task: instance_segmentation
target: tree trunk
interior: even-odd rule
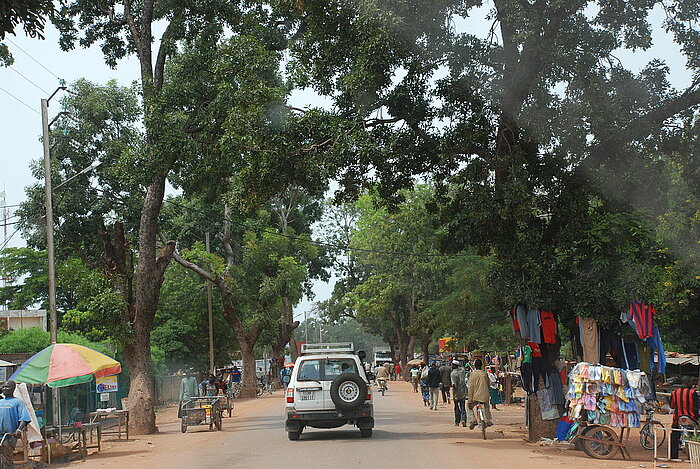
[[[157,428],[155,424],[155,380],[153,372],[150,347],[150,329],[135,326],[133,341],[126,345],[124,350],[130,381],[128,400],[128,408],[130,412],[129,425],[129,431],[135,434],[151,434],[156,432]]]
[[[289,342],[290,352],[290,358],[293,363],[295,363],[297,358],[299,357],[299,353],[298,344],[294,337],[292,337]]]
[[[255,342],[251,343],[248,343],[248,339],[239,337],[239,343],[241,350],[243,362],[242,381],[242,386],[240,394],[240,397],[255,397],[257,388],[256,363],[254,348]]]
[[[165,186],[165,174],[157,172],[146,193],[140,220],[138,244],[139,255],[136,274],[135,309],[131,322],[134,335],[127,347],[131,348],[131,360],[127,360],[130,376],[129,405],[130,415],[136,418],[130,418],[131,433],[136,434],[150,434],[156,431],[154,406],[155,402],[155,388],[150,351],[150,341],[153,322],[158,306],[160,291],[165,271],[173,255],[175,245],[173,241],[167,243],[159,257],[156,252],[156,243],[158,235],[158,218],[163,201]]]
[[[406,355],[404,360],[401,364],[403,377],[407,382],[409,379],[410,371],[408,368],[407,362],[413,359],[414,350],[415,346],[416,338],[415,336],[411,335],[408,342],[406,351]]]
[[[431,341],[430,339],[424,339],[421,343],[423,358],[424,363],[429,364],[429,345]]]

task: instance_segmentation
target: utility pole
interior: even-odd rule
[[[50,337],[52,345],[57,343],[57,323],[56,300],[55,271],[54,246],[53,213],[51,175],[50,148],[48,111],[49,99],[41,99],[41,109],[45,182],[45,211],[48,266],[48,290]],[[57,420],[57,409],[54,409],[54,415]],[[55,420],[53,424],[58,424]]]
[[[212,284],[209,280],[207,283],[208,314],[209,334],[209,349],[210,367],[210,371],[213,375],[215,373],[214,356],[213,331],[212,297]],[[206,249],[207,253],[210,253],[210,236],[209,232],[206,232],[206,241],[205,239]]]
[[[54,244],[53,206],[52,199],[51,172],[49,130],[48,109],[49,99],[41,99],[42,132],[44,164],[45,180],[45,214],[48,267],[48,290],[50,339],[52,344],[57,344],[57,323],[56,300]],[[58,388],[52,389],[52,417],[54,426],[60,427],[60,396]]]

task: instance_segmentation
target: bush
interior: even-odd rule
[[[39,328],[30,328],[10,332],[0,339],[0,353],[36,353],[47,347],[51,344],[50,333],[44,331]],[[110,356],[115,354],[104,345],[92,342],[77,334],[60,331],[58,333],[58,343],[69,343],[81,345],[91,348]]]

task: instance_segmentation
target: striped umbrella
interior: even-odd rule
[[[44,384],[50,387],[55,388],[84,383],[91,381],[93,377],[101,377],[121,373],[121,364],[117,361],[104,354],[87,347],[75,344],[52,344],[27,360],[9,379],[30,384]]]

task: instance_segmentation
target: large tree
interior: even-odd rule
[[[437,187],[435,209],[445,230],[443,249],[454,252],[470,247],[495,254],[497,275],[503,292],[518,293],[507,298],[534,304],[561,306],[562,291],[556,269],[549,268],[584,232],[620,243],[609,245],[615,268],[605,271],[602,253],[577,251],[582,267],[593,264],[597,277],[594,284],[608,288],[597,305],[619,309],[623,295],[656,296],[648,287],[660,260],[645,255],[644,275],[631,276],[630,260],[655,245],[649,235],[649,222],[637,212],[649,192],[663,193],[663,185],[656,181],[658,147],[698,109],[700,87],[697,80],[678,90],[669,85],[669,70],[660,57],[636,73],[616,57],[618,50],[648,49],[651,45],[650,15],[655,7],[665,14],[663,27],[687,59],[687,67],[697,77],[700,55],[697,5],[682,1],[545,1],[496,0],[489,10],[479,1],[406,2],[402,1],[287,3],[290,21],[298,28],[290,66],[320,93],[332,96],[338,111],[332,117],[343,122],[314,148],[339,164],[340,181],[352,196],[360,186],[378,183],[378,193],[393,203],[401,187],[413,185],[416,173],[434,178]],[[491,24],[481,36],[471,32],[483,24]],[[645,197],[627,187],[644,186]]]

